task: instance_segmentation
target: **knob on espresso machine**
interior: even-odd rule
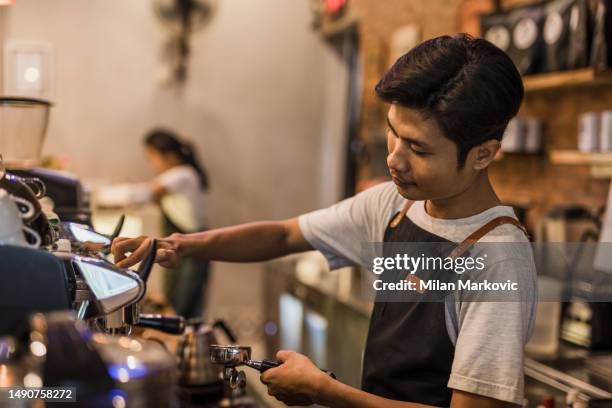
[[[157,239],[152,239],[146,256],[141,262],[137,271],[137,273],[143,281],[146,283],[149,277],[153,267],[155,261],[157,249]]]
[[[111,310],[107,313],[97,316],[99,329],[109,334],[130,335],[133,326],[138,324],[139,314],[139,307],[138,303],[144,296],[146,292],[146,282],[151,272],[154,263],[157,246],[157,241],[152,239],[147,254],[136,272],[121,270],[110,263],[106,266],[122,271],[121,273],[126,276],[132,274],[142,287],[142,289],[137,297],[125,302],[124,304],[120,304],[118,308]]]

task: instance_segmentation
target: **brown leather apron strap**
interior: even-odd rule
[[[449,257],[454,258],[461,256],[474,244],[479,241],[482,237],[494,229],[505,224],[512,224],[519,228],[527,237],[529,239],[528,233],[525,227],[516,219],[510,216],[500,216],[491,220],[471,234],[452,251]],[[401,211],[393,218],[389,225],[392,228],[397,227],[406,215],[410,208],[415,202],[411,200],[407,200]]]
[[[516,226],[524,232],[529,240],[529,236],[526,229],[519,221],[512,217],[508,216],[501,216],[493,219],[471,234],[452,251],[449,257],[454,258],[461,256],[475,243],[479,241],[482,237],[492,230],[504,224],[511,224]]]
[[[389,225],[392,229],[393,228],[397,227],[402,220],[406,215],[408,211],[414,202],[415,201],[409,200],[407,200],[404,206],[400,212],[396,215],[390,223]]]
[[[528,232],[525,227],[516,219],[510,216],[500,216],[491,220],[468,236],[464,241],[457,245],[449,255],[450,258],[455,258],[460,256],[467,252],[471,246],[477,242],[485,235],[489,232],[498,227],[505,224],[510,224],[514,225],[523,231],[529,240]],[[398,226],[403,219],[414,202],[415,201],[407,200],[403,208],[390,222],[389,227],[394,228]],[[418,276],[408,273],[405,279],[413,282],[418,289],[420,279]],[[417,293],[424,293],[424,290],[417,289]]]

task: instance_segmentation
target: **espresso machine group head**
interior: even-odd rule
[[[157,240],[152,240],[147,254],[136,271],[120,268],[105,260],[96,258],[72,254],[58,255],[65,257],[65,265],[73,270],[76,282],[76,290],[74,300],[74,306],[77,311],[77,318],[90,321],[90,325],[94,330],[104,332],[108,334],[117,334],[126,335],[131,333],[132,327],[139,323],[140,313],[138,302],[144,297],[146,290],[146,284],[154,264],[157,247]]]

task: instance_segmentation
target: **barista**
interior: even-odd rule
[[[511,208],[502,206],[490,183],[487,170],[497,151],[506,125],[519,109],[523,95],[521,77],[507,55],[487,41],[463,35],[438,37],[424,42],[399,59],[384,76],[376,87],[377,96],[390,104],[387,119],[388,166],[393,181],[381,184],[328,208],[283,221],[258,222],[193,234],[176,234],[160,240],[156,261],[171,267],[185,257],[241,262],[261,261],[293,253],[317,249],[325,255],[332,269],[353,264],[371,267],[362,250],[361,242],[490,242],[528,242]],[[523,403],[523,350],[533,323],[535,303],[535,274],[531,253],[521,256],[499,251],[488,262],[490,272],[510,279],[527,270],[529,295],[526,302],[449,302],[375,303],[364,355],[362,388],[355,389],[327,376],[305,356],[292,351],[280,351],[276,356],[283,364],[267,371],[261,377],[271,395],[290,405],[307,405],[315,403],[331,407],[412,407],[435,406],[468,407],[497,407]],[[141,237],[134,239],[119,238],[113,242],[113,252],[119,266],[127,267],[139,261],[146,253],[150,238]]]
[[[147,160],[156,174],[155,178],[149,182],[127,186],[132,193],[128,200],[132,203],[152,201],[159,205],[163,218],[163,234],[202,232],[206,228],[208,179],[205,171],[197,158],[193,147],[171,130],[159,128],[152,130],[146,134],[143,141]],[[208,280],[209,261],[197,258],[189,258],[173,266],[173,270],[166,271],[164,278],[164,294],[178,315],[188,317],[200,317],[203,313],[205,288]]]
[[[192,146],[170,130],[156,129],[148,133],[144,140],[146,156],[157,174],[151,185],[154,200],[159,204],[163,214],[165,235],[202,231],[206,229],[208,179],[207,174],[197,158]],[[164,282],[165,295],[177,313],[185,317],[202,317],[204,304],[204,297],[209,275],[209,260],[190,258],[178,263],[173,270],[166,271]]]

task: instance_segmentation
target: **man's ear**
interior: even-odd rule
[[[495,139],[490,139],[473,148],[471,152],[473,155],[473,162],[472,166],[474,170],[482,170],[489,166],[500,149],[501,145],[500,141]]]

